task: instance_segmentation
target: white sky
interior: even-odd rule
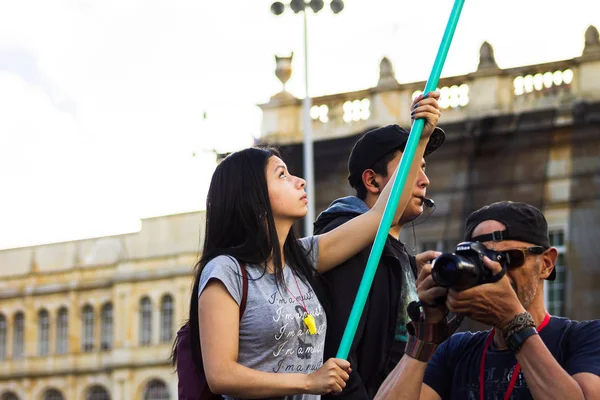
[[[215,158],[209,150],[230,151],[249,146],[259,133],[261,113],[256,104],[267,101],[281,86],[274,74],[274,54],[285,55],[294,50],[294,71],[287,90],[303,97],[302,18],[288,10],[280,18],[270,14],[271,0],[0,0],[0,249],[139,230],[139,218],[202,209]],[[386,55],[392,60],[399,82],[425,80],[429,74],[453,1],[346,0],[344,12],[334,17],[327,5],[319,15],[309,15],[310,95],[342,92],[371,87],[377,83],[379,60]],[[493,45],[500,68],[571,58],[582,53],[585,29],[591,24],[600,27],[599,0],[507,0],[501,1],[467,0],[443,73],[446,77],[476,70],[479,46],[486,39]]]

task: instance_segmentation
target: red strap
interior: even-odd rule
[[[495,329],[492,329],[488,335],[485,343],[484,348],[482,355],[480,367],[480,400],[484,400],[484,373],[485,361],[487,350],[491,343],[494,337]],[[504,397],[504,400],[508,400],[510,397],[514,388],[518,376],[520,372],[521,368],[520,364],[517,362],[514,369],[507,391]],[[537,329],[538,332],[542,331],[549,322],[550,320],[550,315],[547,313],[543,321]]]
[[[240,267],[242,276],[242,296],[240,304],[239,315],[239,319],[241,322],[241,320],[246,308],[248,289],[248,279],[247,272],[245,267],[245,263],[240,263]]]
[[[488,347],[489,347],[493,339],[494,335],[494,329],[492,329],[488,335],[488,336],[485,342],[480,365],[480,375],[479,379],[480,389],[480,400],[484,400],[484,375],[485,359]]]

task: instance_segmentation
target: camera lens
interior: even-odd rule
[[[462,289],[474,286],[477,282],[479,275],[477,266],[468,258],[460,256],[455,254],[445,253],[434,260],[432,266],[432,276],[437,285],[448,288]]]
[[[433,261],[432,268],[432,275],[434,280],[439,286],[446,287],[451,287],[459,279],[458,270],[457,260],[457,256],[453,254],[445,254],[440,256]]]

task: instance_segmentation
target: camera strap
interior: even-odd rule
[[[489,334],[484,345],[484,349],[482,355],[480,366],[480,376],[479,380],[480,392],[480,400],[485,400],[484,392],[485,380],[484,381],[485,367],[485,362],[487,351],[494,338],[495,329],[492,329]],[[510,399],[521,369],[520,363],[517,362],[512,372],[512,374],[507,391],[504,397],[504,400]],[[545,318],[537,329],[538,332],[542,331],[550,321],[550,315],[546,314]]]
[[[441,297],[436,299],[436,303],[440,304],[431,304],[421,301],[414,301],[410,302],[407,308],[407,313],[411,320],[417,322],[421,322],[421,309],[425,307],[432,308],[439,308],[445,304],[445,298]]]
[[[441,305],[432,305],[425,303],[421,301],[412,301],[407,308],[407,313],[409,317],[413,322],[418,323],[423,322],[421,308],[425,307],[436,308]],[[455,314],[451,319],[447,320],[447,328],[450,336],[458,329],[464,318],[464,316],[459,314]]]
[[[502,267],[502,270],[496,274],[490,277],[488,282],[486,283],[493,283],[497,282],[501,279],[503,278],[506,273],[506,267]]]

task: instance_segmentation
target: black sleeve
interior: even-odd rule
[[[324,275],[330,306],[330,311],[327,316],[328,322],[324,355],[324,361],[336,355],[359,287],[370,252],[370,246],[347,261],[333,269]],[[370,302],[368,298],[349,353],[348,360],[351,364],[352,372],[345,388],[342,393],[334,396],[323,396],[323,399],[365,400],[369,399],[364,383],[359,374],[360,362],[357,350],[360,348]]]
[[[573,328],[569,338],[567,360],[566,358],[565,369],[570,375],[585,372],[600,376],[600,320],[594,320],[592,321],[586,321],[579,323]]]

